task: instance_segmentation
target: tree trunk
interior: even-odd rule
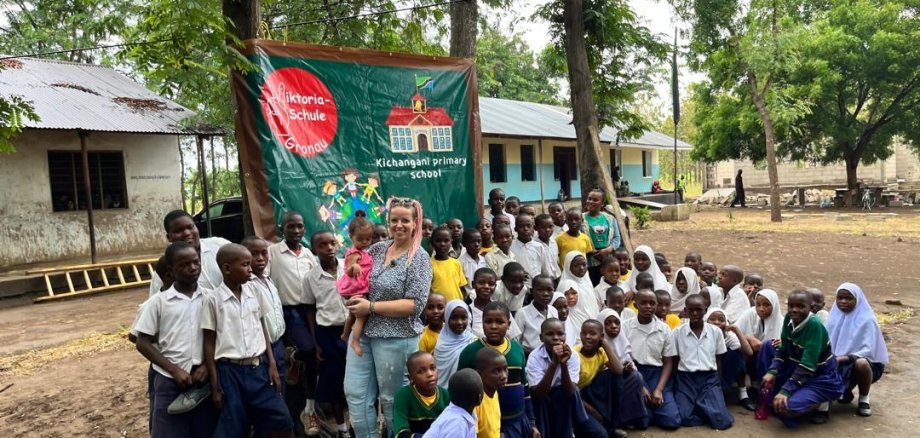
[[[860,199],[859,188],[859,184],[857,176],[857,171],[859,163],[859,158],[855,156],[855,152],[851,152],[846,153],[845,165],[846,163],[847,183],[847,191],[844,197],[844,205],[848,207],[858,205],[858,200]]]
[[[257,37],[259,24],[261,20],[261,0],[222,0],[222,11],[230,33],[240,40],[251,39]],[[248,236],[254,234],[254,230],[242,162],[238,153],[237,159],[239,172],[239,178],[243,208],[243,222],[244,234]],[[228,39],[227,44],[232,46],[233,42]],[[235,115],[238,109],[233,108]],[[235,101],[231,97],[231,102]]]
[[[778,176],[775,146],[775,135],[773,121],[767,109],[763,95],[759,94],[755,91],[752,91],[752,96],[759,115],[764,127],[766,143],[766,157],[769,181],[771,220],[773,222],[782,222],[779,193]],[[752,80],[752,85],[756,85],[756,81]],[[756,90],[757,86],[753,86],[751,90]]]
[[[478,32],[478,0],[468,0],[450,4],[450,56],[457,57],[474,58],[476,54],[476,44]]]
[[[584,202],[586,192],[594,188],[605,188],[608,198],[620,227],[623,244],[632,255],[633,248],[620,210],[608,168],[601,164],[601,149],[598,135],[599,131],[595,105],[593,101],[591,73],[588,61],[585,37],[582,0],[565,0],[564,18],[566,59],[569,73],[570,94],[579,160],[579,172],[581,180],[581,197]]]
[[[180,187],[182,207],[183,210],[188,211],[187,198],[185,190],[185,185],[186,173],[184,152],[182,146],[181,137],[177,141],[177,146],[179,150],[180,162]]]

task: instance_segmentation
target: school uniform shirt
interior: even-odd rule
[[[426,325],[423,330],[419,338],[419,345],[418,347],[419,351],[424,351],[430,354],[433,354],[440,332],[436,332]]]
[[[558,278],[562,275],[560,265],[555,261],[559,260],[559,249],[555,239],[556,235],[550,237],[549,241],[545,242],[539,239],[534,239],[539,243],[545,246],[546,250],[546,258],[548,261],[547,266],[549,270],[548,274],[554,279]]]
[[[717,371],[717,365],[716,356],[725,354],[727,350],[725,339],[721,330],[714,325],[703,322],[703,330],[698,338],[688,323],[680,326],[671,333],[670,340],[666,348],[665,357],[679,356],[678,371],[683,372]]]
[[[199,259],[201,267],[198,282],[199,287],[209,290],[217,289],[223,281],[222,272],[216,260],[216,256],[217,252],[222,246],[231,242],[223,238],[217,237],[199,239],[200,249]],[[152,296],[160,292],[163,286],[163,280],[154,272],[152,272],[148,296]]]
[[[578,354],[581,365],[577,384],[579,389],[583,389],[591,384],[598,373],[606,367],[608,361],[607,352],[600,347],[592,357],[587,357],[582,354],[583,345],[575,346],[575,350]]]
[[[649,366],[661,367],[663,364],[663,358],[670,342],[670,329],[663,321],[653,316],[651,322],[647,324],[641,324],[637,318],[622,321],[621,336],[626,335],[632,349],[631,353],[634,360],[637,364]]]
[[[598,308],[604,308],[606,305],[606,299],[608,290],[615,285],[611,285],[602,277],[599,282],[597,286],[594,287],[594,294],[598,304]],[[615,286],[621,287],[620,281]]]
[[[493,296],[493,301],[498,301],[507,305],[510,311],[515,312],[519,311],[523,306],[524,299],[529,294],[529,288],[526,284],[517,295],[511,293],[502,281],[499,281]]]
[[[504,266],[509,263],[517,261],[513,253],[506,253],[496,246],[495,249],[486,255],[485,259],[487,266],[495,272],[497,277],[500,279],[503,274]]]
[[[626,321],[631,319],[635,319],[637,318],[637,314],[635,310],[631,307],[630,306],[626,306],[620,313],[621,321],[625,322]]]
[[[216,339],[214,356],[215,360],[223,358],[232,359],[245,359],[257,357],[266,352],[266,347],[261,320],[267,313],[268,306],[262,297],[249,283],[242,285],[239,300],[225,284],[207,295],[202,306],[201,323],[201,329],[216,331]]]
[[[428,431],[424,433],[423,438],[476,438],[476,433],[477,419],[473,414],[462,408],[452,403],[450,403],[432,424]]]
[[[345,305],[346,300],[337,292],[336,281],[344,275],[344,263],[343,259],[337,259],[336,272],[335,277],[324,270],[320,264],[313,266],[304,277],[303,284],[304,296],[303,303],[315,306],[315,312],[316,324],[323,327],[344,326],[348,315]]]
[[[468,280],[464,274],[461,264],[457,259],[448,257],[446,260],[438,260],[434,257],[431,258],[432,276],[431,291],[439,293],[445,297],[447,302],[454,300],[463,300],[464,298],[460,289],[468,284]]]
[[[550,237],[551,240],[555,240],[555,238],[564,233],[568,231],[568,225],[564,223],[561,227],[554,224],[553,227],[553,232],[551,236]]]
[[[433,396],[429,397],[423,396],[410,384],[399,389],[394,396],[393,405],[393,427],[396,438],[410,438],[415,434],[422,434],[429,430],[432,424],[449,404],[449,395],[446,389],[439,386]]]
[[[477,419],[477,438],[499,438],[501,425],[501,411],[498,398],[498,392],[497,390],[490,396],[484,392],[482,402],[474,409]]]
[[[170,362],[190,373],[193,366],[202,364],[203,335],[199,327],[202,308],[207,291],[199,286],[190,298],[173,287],[151,297],[143,303],[131,331],[158,338],[159,352]],[[154,363],[152,368],[162,375],[171,379],[171,374]]]
[[[725,294],[720,306],[724,311],[727,320],[729,324],[735,323],[750,306],[750,302],[743,289],[741,284],[736,285]]]
[[[572,236],[566,232],[556,237],[556,242],[558,247],[560,259],[558,261],[560,268],[563,268],[565,255],[572,251],[577,251],[586,257],[587,253],[593,251],[593,247],[590,238],[583,233],[579,233],[578,236]]]
[[[269,265],[266,269],[266,275],[270,275],[278,289],[282,304],[286,306],[304,304],[303,289],[304,276],[318,263],[313,253],[307,247],[302,247],[299,254],[294,253],[284,241],[269,245]]]
[[[532,352],[528,358],[526,368],[526,373],[528,381],[531,387],[538,385],[544,377],[552,361],[552,359],[544,344]],[[555,387],[560,385],[562,381],[561,367],[566,366],[571,380],[577,384],[580,373],[580,364],[579,355],[573,351],[573,353],[567,362],[556,368],[555,374],[551,383],[551,387]]]
[[[526,356],[523,348],[518,341],[506,337],[501,345],[497,346],[490,345],[482,339],[477,340],[464,348],[458,361],[458,369],[475,368],[475,357],[482,348],[492,348],[500,352],[506,359],[508,371],[507,380],[504,386],[497,391],[500,408],[501,419],[506,421],[516,419],[523,415],[531,415],[533,411],[530,405],[530,389],[525,372]]]
[[[549,318],[558,318],[558,313],[554,306],[548,305],[544,316],[532,303],[522,308],[519,312],[515,320],[517,328],[521,333],[521,343],[526,350],[530,351],[535,349],[542,345],[542,341],[540,340],[541,326],[544,321]]]
[[[522,265],[529,276],[524,284],[530,286],[533,278],[539,275],[550,275],[550,270],[548,265],[554,264],[555,260],[549,259],[544,245],[533,239],[525,243],[518,239],[514,239],[510,249],[518,263]]]
[[[823,310],[821,310],[814,314],[819,317],[819,318],[826,327],[828,325],[829,313],[827,310],[821,309]]]
[[[483,323],[483,314],[482,310],[478,309],[475,305],[471,304],[470,307],[472,319],[470,326],[473,334],[476,338],[484,338]],[[507,337],[514,339],[519,339],[521,334],[513,315],[512,315],[510,320],[508,332],[506,333]]]
[[[276,288],[269,277],[264,277],[261,278],[253,274],[250,280],[249,284],[264,297],[265,302],[270,306],[264,319],[269,338],[272,343],[277,342],[284,333],[286,328],[284,320],[282,305]]]
[[[726,347],[728,351],[733,351],[737,350],[741,348],[741,344],[739,339],[734,332],[728,331],[730,332],[723,332]]]
[[[513,231],[516,225],[516,221],[515,216],[507,212],[503,211],[502,214],[508,218],[510,222],[510,227]],[[493,225],[494,229],[494,216],[490,211],[486,211],[484,217],[489,220]]]
[[[478,269],[488,267],[484,256],[480,255],[477,259],[473,259],[467,251],[464,251],[458,259],[461,265],[464,275],[468,282],[472,282],[474,278],[475,273]]]
[[[811,314],[797,326],[793,323],[788,313],[784,319],[780,345],[776,348],[774,358],[767,372],[776,376],[783,367],[787,360],[796,364],[791,376],[782,387],[780,393],[787,396],[804,386],[811,379],[817,377],[820,372],[826,372],[829,368],[822,365],[835,360],[828,332],[817,316]],[[836,373],[834,368],[830,372]]]

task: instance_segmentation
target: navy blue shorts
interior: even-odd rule
[[[316,402],[327,403],[344,402],[344,385],[347,347],[346,342],[340,338],[343,331],[344,326],[316,326],[316,344],[322,351],[324,360],[318,364],[318,373],[319,377],[315,396]]]
[[[153,382],[153,402],[150,435],[154,438],[191,437],[201,437],[210,436],[214,429],[215,415],[213,404],[208,401],[203,402],[190,412],[174,415],[167,412],[168,406],[181,394],[187,390],[180,388],[173,379],[164,376],[154,371]]]
[[[838,364],[838,371],[844,384],[847,385],[856,383],[853,379],[853,375],[852,371],[855,364],[855,360],[844,363]],[[869,362],[870,367],[872,374],[872,383],[874,383],[882,377],[886,364]]]
[[[224,396],[224,405],[218,418],[214,437],[241,437],[251,424],[257,433],[267,433],[279,431],[293,430],[293,422],[283,398],[269,382],[267,361],[263,360],[257,367],[246,366],[225,362],[217,362],[218,381]]]

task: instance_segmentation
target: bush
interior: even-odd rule
[[[636,220],[636,224],[639,229],[645,229],[651,221],[651,215],[650,211],[648,207],[628,206],[629,213],[632,213]]]

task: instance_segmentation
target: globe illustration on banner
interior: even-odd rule
[[[275,71],[268,75],[261,89],[260,102],[263,116],[269,128],[281,145],[292,153],[305,157],[314,157],[327,149],[334,139],[338,125],[338,117],[336,104],[328,88],[318,77],[303,69],[288,67]]]
[[[350,238],[347,232],[348,226],[355,216],[363,214],[371,222],[379,224],[384,223],[386,209],[384,200],[380,194],[380,176],[376,174],[371,174],[364,176],[365,182],[360,182],[362,176],[356,169],[348,168],[341,171],[341,181],[334,179],[327,179],[322,186],[323,201],[317,211],[321,220],[328,225],[336,235],[338,241],[345,246],[350,246]]]

